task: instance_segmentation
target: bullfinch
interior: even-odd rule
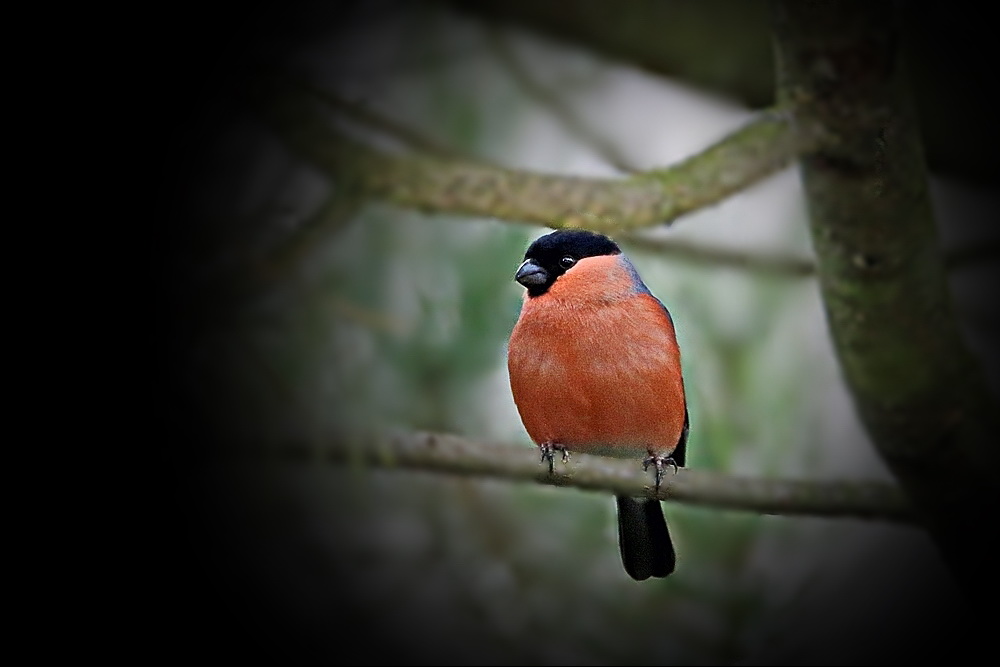
[[[526,288],[519,317],[509,339],[507,359],[511,391],[523,425],[553,472],[553,455],[560,451],[565,462],[569,451],[642,460],[644,468],[655,467],[657,489],[667,467],[684,466],[689,423],[679,351],[672,319],[665,306],[647,288],[634,266],[611,238],[585,230],[563,229],[546,234],[530,244],[514,279]],[[620,554],[626,572],[636,580],[667,576],[675,570],[676,556],[660,503],[657,499],[616,496]]]

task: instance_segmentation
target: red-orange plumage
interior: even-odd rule
[[[557,279],[545,293],[535,297],[525,296],[520,316],[511,335],[508,350],[508,368],[513,396],[527,433],[538,444],[559,444],[571,450],[612,456],[644,458],[648,453],[665,457],[675,450],[685,425],[686,411],[679,353],[672,321],[661,304],[644,289],[623,254],[582,258],[575,266]]]
[[[508,343],[508,367],[512,394],[525,427],[554,472],[553,453],[559,449],[638,459],[645,467],[654,463],[658,488],[667,464],[684,465],[688,423],[679,352],[671,319],[663,305],[650,293],[627,258],[610,238],[584,230],[558,230],[533,241],[525,253],[525,258],[514,278],[527,289],[519,318]],[[620,554],[626,572],[635,580],[669,576],[676,567],[676,554],[659,500],[616,494]]]

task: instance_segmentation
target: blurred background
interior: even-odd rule
[[[176,32],[199,79],[163,166],[171,252],[160,277],[181,308],[168,327],[169,363],[184,409],[165,408],[160,424],[190,460],[181,464],[176,501],[186,511],[170,565],[188,573],[179,589],[164,583],[164,596],[184,594],[187,609],[172,626],[180,636],[205,642],[208,657],[267,657],[294,663],[515,664],[889,664],[927,653],[928,613],[938,629],[963,613],[955,587],[927,538],[916,528],[884,522],[771,516],[664,504],[680,558],[675,576],[636,583],[621,570],[611,496],[574,490],[411,472],[202,455],[237,450],[242,442],[322,442],[385,427],[442,431],[488,442],[521,443],[532,454],[506,384],[505,343],[520,308],[521,288],[511,279],[527,245],[548,229],[492,220],[425,214],[359,198],[349,183],[332,182],[290,150],[229,85],[255,66],[282,67],[337,97],[330,117],[348,132],[386,150],[411,150],[378,117],[474,159],[540,172],[603,177],[676,163],[735,130],[771,101],[773,78],[766,3],[625,2],[618,17],[625,26],[669,25],[662,46],[678,65],[676,77],[648,64],[658,55],[607,41],[618,23],[593,37],[576,27],[596,5],[564,5],[564,18],[546,2],[520,14],[497,3],[343,2],[264,9]],[[699,260],[620,240],[650,288],[670,309],[677,327],[691,414],[688,467],[759,477],[892,481],[859,424],[835,361],[814,278]],[[751,254],[811,258],[805,206],[796,171],[792,167],[723,202],[644,235]],[[996,195],[981,165],[941,151],[932,155],[933,188],[943,249],[996,246]],[[997,389],[996,309],[988,291],[996,266],[967,264],[951,272],[957,315]],[[921,107],[929,122],[964,123],[961,113]],[[926,35],[914,30],[910,45],[918,69]],[[726,46],[716,54],[713,29]]]

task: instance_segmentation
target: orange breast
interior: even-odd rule
[[[685,400],[679,353],[671,321],[656,299],[637,291],[629,278],[609,258],[603,263],[594,262],[578,273],[585,260],[559,279],[547,294],[526,301],[508,344],[508,368],[513,396],[527,433],[537,443],[561,444],[572,450],[627,457],[672,453],[677,444],[684,425]],[[571,276],[590,292],[585,293],[573,286]]]

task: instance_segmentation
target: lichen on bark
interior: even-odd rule
[[[1000,550],[981,524],[981,513],[995,509],[997,488],[996,407],[979,368],[963,340],[951,303],[935,224],[920,134],[898,48],[898,28],[894,3],[781,1],[774,4],[774,29],[779,67],[779,97],[795,106],[800,121],[821,124],[829,141],[800,161],[822,296],[834,345],[858,412],[877,450],[900,481],[955,574],[972,598],[985,601],[984,591],[996,584],[995,566]]]

